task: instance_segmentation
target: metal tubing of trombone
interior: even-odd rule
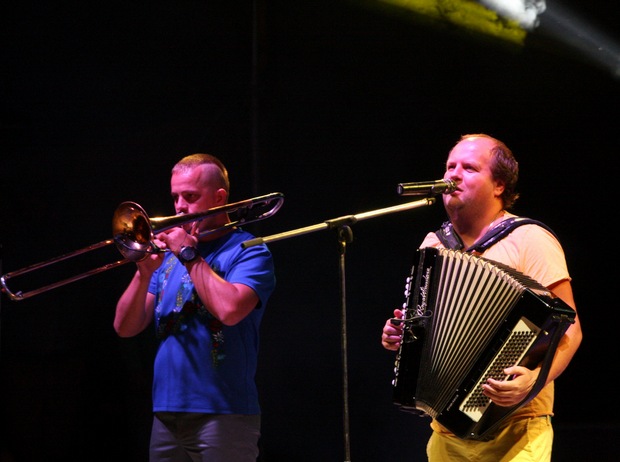
[[[423,199],[403,204],[361,213],[354,215],[343,216],[335,219],[327,220],[325,222],[301,228],[264,237],[259,237],[245,241],[241,245],[244,249],[253,246],[280,240],[296,236],[326,229],[331,229],[350,224],[354,224],[359,221],[383,215],[412,209],[433,204],[437,200],[433,197],[429,197]]]
[[[121,263],[117,262],[100,267],[79,275],[54,283],[45,286],[25,293],[21,291],[14,293],[8,288],[8,280],[14,277],[37,270],[68,259],[112,244],[114,240],[105,240],[76,251],[69,253],[35,264],[26,267],[6,274],[0,278],[0,282],[2,286],[2,290],[8,295],[10,299],[15,301],[25,299],[38,294],[61,286],[69,283],[109,269],[108,267],[114,267],[127,261]]]
[[[19,301],[122,265],[131,261],[136,262],[146,258],[149,253],[158,253],[162,251],[154,243],[154,234],[188,223],[205,219],[209,216],[226,213],[235,215],[234,220],[217,228],[201,232],[199,238],[214,232],[259,221],[273,216],[282,206],[285,197],[280,191],[265,195],[228,204],[202,212],[164,217],[149,218],[141,206],[133,202],[124,202],[117,207],[113,217],[113,239],[108,239],[61,256],[8,273],[0,277],[1,290],[13,301]],[[8,286],[9,279],[25,274],[106,246],[114,244],[125,259],[119,260],[45,286],[25,292],[21,291],[11,291]]]
[[[12,273],[8,273],[0,278],[3,290],[12,301],[20,301],[50,290],[57,288],[82,279],[128,263],[131,260],[123,259],[115,262],[106,264],[94,269],[92,269],[82,273],[42,287],[25,292],[19,291],[16,294],[10,291],[7,286],[6,281],[11,277]]]

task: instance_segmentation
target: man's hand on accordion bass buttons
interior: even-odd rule
[[[531,370],[522,366],[513,366],[505,369],[506,380],[496,380],[492,378],[488,378],[486,383],[482,384],[483,394],[493,401],[496,405],[506,407],[515,405],[521,403],[528,395],[532,389],[538,377],[540,369]]]

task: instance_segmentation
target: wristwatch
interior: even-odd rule
[[[177,257],[182,264],[185,264],[194,260],[200,257],[200,255],[197,248],[190,246],[182,246],[177,256]]]

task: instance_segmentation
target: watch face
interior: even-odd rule
[[[193,247],[191,247],[187,246],[182,248],[179,254],[180,258],[180,260],[184,263],[194,260],[198,255],[198,250]]]

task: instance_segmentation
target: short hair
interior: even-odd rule
[[[172,174],[188,171],[202,164],[214,165],[219,173],[216,178],[219,187],[224,188],[229,194],[230,190],[230,183],[227,169],[223,163],[218,158],[213,155],[204,153],[195,153],[184,157],[173,166],[172,170]]]
[[[519,173],[519,165],[510,148],[503,142],[487,134],[481,133],[473,134],[462,135],[459,141],[475,137],[482,137],[491,141],[495,144],[491,149],[492,160],[490,169],[494,179],[504,184],[504,190],[501,196],[503,203],[504,209],[508,210],[512,209],[520,194],[516,191]]]

